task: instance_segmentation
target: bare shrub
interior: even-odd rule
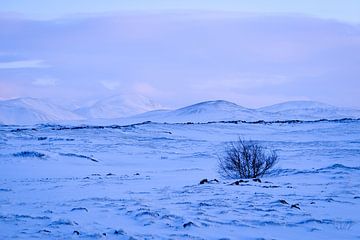
[[[256,178],[261,177],[269,171],[277,163],[278,159],[277,153],[273,150],[268,151],[267,149],[251,141],[246,142],[240,138],[237,142],[232,142],[226,149],[223,157],[219,157],[219,172],[222,177],[227,178],[237,179],[242,178]]]

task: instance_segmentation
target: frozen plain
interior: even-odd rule
[[[66,127],[59,125],[38,125],[23,127],[2,125],[0,129],[0,239],[303,239],[360,239],[360,120],[355,120],[317,122],[257,124],[242,123],[182,124],[170,124],[150,123],[120,127]],[[256,141],[277,150],[280,157],[276,170],[258,182],[251,181],[235,185],[230,185],[234,180],[221,179],[217,172],[217,161],[227,142],[236,140],[239,136]],[[198,184],[203,178],[220,180],[202,185]]]

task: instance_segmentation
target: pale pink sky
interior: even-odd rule
[[[80,102],[125,93],[134,93],[147,96],[165,106],[178,107],[204,100],[219,99],[229,100],[248,107],[257,107],[289,100],[312,100],[326,102],[334,105],[360,108],[360,27],[355,16],[346,18],[342,7],[332,18],[329,6],[328,16],[320,12],[306,12],[306,3],[297,14],[292,8],[278,10],[261,8],[259,12],[229,11],[225,6],[210,5],[202,10],[180,7],[171,10],[161,9],[148,11],[140,7],[118,8],[122,11],[102,13],[92,12],[90,7],[86,14],[75,14],[79,9],[56,11],[50,8],[41,12],[31,8],[26,13],[25,6],[14,7],[7,1],[3,8],[9,10],[0,15],[0,95],[2,99],[26,96]],[[350,17],[353,10],[348,8]]]

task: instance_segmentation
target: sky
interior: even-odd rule
[[[311,100],[324,102],[339,106],[360,108],[360,1],[352,0],[283,1],[279,0],[224,1],[200,0],[132,1],[58,0],[47,1],[25,0],[2,0],[0,6],[0,99],[31,97],[51,99],[65,105],[81,105],[100,98],[122,94],[138,94],[148,97],[166,107],[175,108],[206,100],[222,99],[232,101],[246,107],[259,107],[289,100]]]

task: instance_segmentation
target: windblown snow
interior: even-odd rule
[[[358,239],[360,235],[360,163],[360,120],[337,120],[331,121],[268,123],[233,123],[179,124],[147,123],[123,126],[57,125],[45,124],[25,127],[0,125],[0,239],[207,239]],[[217,162],[227,144],[240,136],[276,150],[280,158],[277,168],[259,181],[247,180],[235,185],[233,180],[219,178],[217,171]],[[199,114],[198,108],[186,108],[176,112]],[[200,184],[201,179],[209,179],[208,183]],[[218,107],[225,103],[214,103]],[[206,107],[199,112],[208,111]]]
[[[257,109],[246,108],[233,103],[221,100],[203,102],[173,110],[162,110],[160,106],[152,101],[138,96],[115,96],[97,102],[90,106],[76,109],[67,109],[40,99],[26,98],[0,101],[0,162],[0,239],[213,239],[360,239],[360,218],[357,210],[360,209],[360,110],[341,108],[317,102],[303,101],[287,102]],[[236,180],[222,179],[217,172],[218,162],[228,143],[241,137],[276,150],[280,158],[277,168],[260,180],[244,180],[233,184]]]

